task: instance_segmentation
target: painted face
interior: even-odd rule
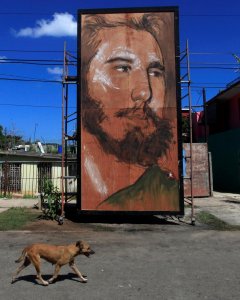
[[[145,31],[139,31],[130,28],[124,27],[105,29],[99,31],[98,38],[101,41],[96,54],[91,61],[87,77],[87,89],[88,97],[97,102],[100,106],[104,114],[104,117],[99,124],[104,132],[120,141],[125,137],[127,133],[136,129],[140,131],[143,136],[148,136],[154,132],[156,128],[151,118],[147,118],[146,111],[150,109],[160,118],[162,117],[162,110],[164,103],[165,90],[164,69],[162,54],[158,44],[152,35]]]

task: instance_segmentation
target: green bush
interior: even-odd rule
[[[3,193],[0,193],[0,198],[4,198],[11,199],[12,198],[12,194],[8,192],[7,194]]]
[[[52,220],[57,218],[61,213],[61,195],[59,189],[55,186],[54,185],[52,181],[48,179],[46,179],[43,184],[42,193],[42,197],[41,195],[42,201],[42,210],[45,216],[46,217],[52,219]]]

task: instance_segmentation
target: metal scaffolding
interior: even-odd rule
[[[182,52],[182,56],[180,58],[180,62],[185,62],[187,66],[187,73],[180,77],[181,83],[181,88],[186,91],[184,95],[180,98],[182,103],[183,99],[187,98],[188,107],[189,111],[189,155],[182,158],[184,159],[188,159],[189,163],[190,173],[188,177],[185,176],[183,179],[183,183],[186,180],[190,180],[190,196],[188,197],[184,197],[184,201],[191,206],[191,224],[195,226],[195,214],[194,207],[193,186],[193,148],[193,144],[192,111],[192,106],[191,85],[190,63],[189,52],[189,46],[188,41],[187,39],[186,45],[186,49]]]
[[[71,54],[66,50],[66,42],[64,45],[63,69],[62,86],[62,153],[61,176],[61,201],[62,205],[61,210],[61,216],[64,217],[64,206],[66,202],[70,201],[73,197],[77,195],[77,191],[69,191],[69,180],[76,180],[78,176],[69,174],[69,165],[76,163],[76,154],[74,158],[69,150],[70,143],[74,143],[76,148],[77,140],[76,136],[76,132],[70,132],[69,128],[69,124],[74,123],[76,129],[77,115],[77,111],[69,112],[69,85],[77,85],[77,75],[73,76],[69,75],[69,66],[76,66],[77,58]]]
[[[73,122],[77,122],[77,109],[74,113],[69,113],[68,106],[69,108],[69,85],[78,85],[77,76],[73,76],[69,75],[69,66],[73,66],[73,59],[76,65],[77,58],[70,54],[66,49],[66,43],[64,46],[64,60],[63,67],[62,90],[62,166],[61,187],[62,213],[62,217],[64,214],[64,204],[70,200],[72,196],[77,196],[77,191],[74,193],[70,193],[68,190],[68,185],[67,183],[69,179],[77,180],[77,176],[69,176],[68,172],[68,168],[69,162],[73,162],[72,158],[69,158],[69,153],[68,149],[69,143],[73,141],[77,144],[77,135],[76,133],[73,135],[69,133],[69,123]],[[195,225],[194,199],[193,194],[193,162],[192,158],[193,152],[192,146],[193,142],[192,125],[192,107],[191,84],[190,64],[189,53],[189,46],[187,40],[186,45],[186,49],[181,53],[180,58],[180,63],[186,63],[187,67],[187,72],[180,79],[181,85],[181,89],[187,91],[181,98],[181,104],[186,97],[189,111],[189,141],[190,139],[189,147],[190,151],[188,156],[183,157],[183,159],[188,159],[189,163],[190,172],[190,176],[183,178],[183,182],[186,180],[190,180],[190,197],[184,197],[184,201],[191,207],[191,224]]]

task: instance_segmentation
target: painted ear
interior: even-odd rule
[[[76,244],[77,248],[78,246],[80,250],[81,249],[83,248],[83,242],[81,241],[77,241]]]

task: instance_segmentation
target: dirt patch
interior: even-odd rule
[[[36,221],[32,222],[29,223],[22,228],[22,230],[37,231],[60,231],[58,232],[65,231],[86,231],[86,229],[87,229],[85,224],[77,223],[67,219],[64,219],[64,223],[61,225],[59,225],[57,221],[54,220],[38,219]]]
[[[84,215],[76,217],[72,216],[67,217],[69,218],[64,218],[63,224],[61,225],[55,220],[51,220],[45,219],[43,214],[39,213],[34,221],[26,224],[26,225],[20,229],[35,232],[63,232],[67,231],[72,232],[80,232],[84,233],[87,232],[122,231],[132,232],[139,231],[145,231],[164,230],[164,225],[178,225],[180,224],[172,221],[168,221],[151,216],[144,216],[146,217],[138,216],[133,216],[117,217],[116,215],[112,216],[84,216]]]
[[[34,221],[28,223],[19,229],[34,232],[79,232],[81,233],[98,232],[96,233],[109,231],[128,232],[149,231],[164,230],[165,226],[174,225],[179,225],[179,222],[174,221],[173,219],[169,219],[161,218],[156,216],[148,215],[144,216],[138,215],[100,215],[78,214],[74,211],[67,211],[62,226],[55,220],[46,219],[44,214],[40,210],[34,209],[29,209],[34,213],[36,217]]]

